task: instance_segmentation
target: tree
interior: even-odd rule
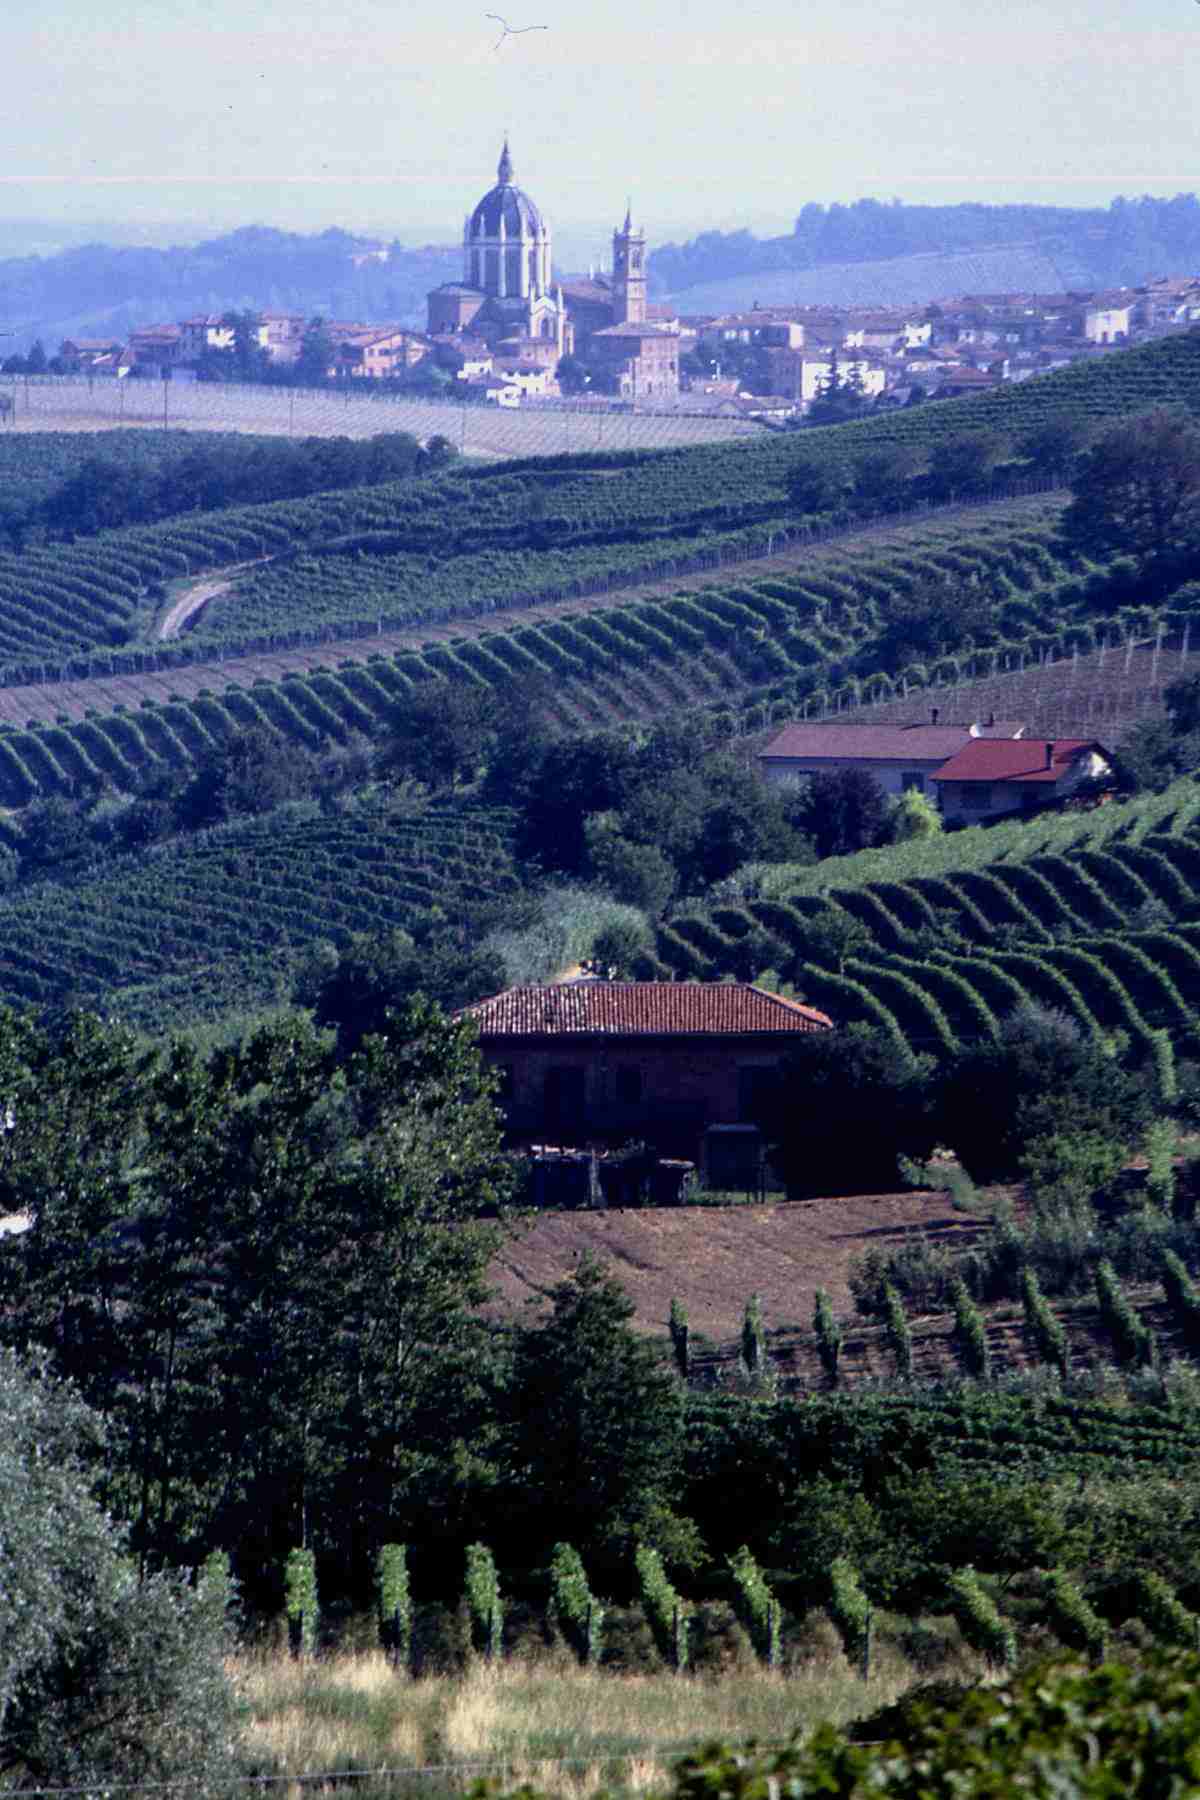
[[[928,488],[933,498],[948,500],[981,492],[991,483],[996,466],[1010,453],[1009,440],[999,433],[986,431],[972,431],[939,441],[931,449]]]
[[[301,748],[268,727],[252,726],[236,730],[199,760],[194,775],[180,793],[176,806],[176,821],[182,830],[196,830],[237,817],[259,815],[287,801],[308,795],[315,781],[313,759]]]
[[[813,775],[803,785],[793,815],[797,825],[811,840],[819,857],[849,854],[889,841],[891,820],[886,794],[876,779],[866,771],[849,768]]]
[[[833,457],[807,454],[797,459],[788,472],[787,485],[789,500],[795,510],[803,514],[814,514],[832,511],[841,505],[846,495],[848,479],[845,467]]]
[[[589,375],[585,366],[576,356],[568,354],[561,357],[557,365],[556,378],[564,394],[576,394],[584,391],[589,384]]]
[[[302,338],[300,350],[295,367],[297,381],[304,385],[313,386],[322,385],[329,377],[335,358],[335,346],[322,318],[316,315],[309,323]]]
[[[460,944],[449,933],[428,937],[419,946],[404,930],[358,935],[330,961],[310,964],[297,981],[296,999],[311,1006],[317,1026],[335,1028],[343,1057],[358,1049],[366,1036],[385,1031],[391,1015],[401,1011],[419,992],[452,1011],[505,987],[505,965],[472,937]]]
[[[418,780],[434,791],[454,786],[460,780],[472,781],[481,773],[497,737],[499,708],[495,694],[483,685],[439,680],[421,685],[398,704],[391,714],[389,734],[377,757],[377,772],[387,781]]]
[[[979,1182],[1010,1180],[1043,1164],[1061,1173],[1066,1155],[1076,1159],[1086,1151],[1094,1190],[1114,1175],[1143,1134],[1152,1110],[1148,1085],[1122,1066],[1105,1042],[1089,1035],[1067,1016],[1026,1004],[1004,1019],[997,1037],[966,1045],[941,1085],[938,1100],[939,1139],[955,1150],[971,1178]]]
[[[233,1775],[234,1700],[222,1668],[226,1631],[203,1593],[168,1575],[139,1576],[116,1531],[90,1494],[85,1467],[98,1448],[98,1423],[68,1388],[24,1371],[10,1351],[0,1351],[0,1774],[14,1791],[30,1785],[105,1788],[113,1784],[181,1782],[203,1791],[219,1790]]]
[[[940,834],[943,828],[942,816],[937,807],[927,794],[916,788],[909,788],[896,800],[893,816],[893,834],[896,842],[904,842],[932,837]]]
[[[896,1185],[898,1156],[926,1161],[936,1140],[932,1123],[931,1062],[862,1023],[802,1036],[782,1067],[780,1081],[765,1091],[760,1121],[774,1163],[792,1195],[888,1191]]]
[[[582,1258],[573,1276],[553,1289],[550,1319],[517,1333],[510,1393],[512,1501],[525,1557],[532,1547],[567,1538],[585,1557],[605,1548],[614,1557],[636,1537],[639,1524],[668,1509],[682,1454],[682,1393],[657,1345],[632,1329],[633,1305],[615,1278],[588,1255]]]
[[[1078,459],[1088,448],[1094,434],[1086,420],[1060,415],[1045,419],[1018,441],[1017,453],[1029,463],[1036,473],[1054,477],[1061,477],[1071,472]]]
[[[1200,517],[1200,430],[1188,415],[1160,406],[1113,425],[1081,460],[1072,483],[1072,500],[1062,517],[1062,529],[1069,543],[1092,555],[1126,551],[1148,562],[1166,558],[1189,545]]]

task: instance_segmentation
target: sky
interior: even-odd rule
[[[181,241],[206,229],[258,222],[314,231],[335,223],[416,242],[457,242],[464,215],[493,180],[501,137],[509,130],[517,176],[559,230],[600,245],[630,198],[653,243],[707,229],[787,230],[801,204],[860,198],[1105,205],[1116,193],[1171,193],[1200,187],[1200,4],[1195,0],[1052,0],[992,7],[953,0],[739,0],[553,0],[506,0],[510,25],[548,25],[504,40],[482,5],[410,0],[296,0],[269,9],[259,0],[123,0],[118,9],[86,0],[7,0],[1,40],[7,77],[0,117],[0,220],[37,220],[66,227],[109,221],[143,226],[150,242]]]

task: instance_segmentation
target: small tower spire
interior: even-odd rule
[[[501,155],[497,170],[498,181],[500,185],[511,185],[513,181],[513,166],[506,134],[504,141]]]
[[[632,234],[631,198],[627,198],[627,208],[623,228],[624,234]]]

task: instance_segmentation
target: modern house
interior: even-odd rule
[[[946,822],[973,822],[1008,814],[1035,810],[1075,792],[1083,783],[1111,773],[1111,761],[1100,743],[1088,740],[1031,738],[1011,741],[975,739],[966,745],[932,775]]]
[[[830,1029],[833,1022],[819,1010],[744,983],[605,982],[587,978],[554,985],[515,987],[464,1009],[460,1016],[474,1020],[484,1060],[502,1072],[501,1100],[511,1144],[618,1145],[639,1139],[661,1154],[696,1161],[717,1186],[761,1161],[755,1104],[799,1035]]]
[[[765,779],[772,784],[797,781],[819,773],[857,768],[871,774],[887,794],[898,795],[912,788],[926,793],[932,775],[975,739],[1020,739],[1024,726],[1020,721],[990,719],[984,724],[940,724],[936,708],[929,724],[841,724],[827,721],[790,724],[759,754],[758,761]]]

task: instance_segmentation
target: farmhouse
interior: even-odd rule
[[[940,723],[935,709],[930,723],[849,725],[832,722],[797,723],[787,726],[757,757],[764,777],[771,784],[796,781],[819,773],[855,769],[870,773],[886,792],[896,796],[912,788],[927,792],[927,781],[963,748],[976,739],[1020,739],[1025,727],[1020,721],[990,719],[984,724]]]
[[[778,1076],[779,1064],[798,1035],[831,1028],[832,1020],[816,1009],[745,983],[614,982],[585,978],[554,985],[514,987],[465,1009],[460,1016],[475,1020],[483,1058],[502,1073],[501,1101],[511,1143],[621,1144],[640,1139],[660,1153],[698,1162],[709,1178],[722,1186],[731,1167],[758,1166],[760,1149],[755,1117],[757,1099]]]
[[[1074,792],[1085,782],[1111,773],[1111,763],[1103,747],[1095,741],[1066,739],[1054,740],[1038,738],[1015,741],[975,740],[966,745],[931,776],[938,785],[939,803],[947,821],[972,822],[1009,813],[1034,810]]]

